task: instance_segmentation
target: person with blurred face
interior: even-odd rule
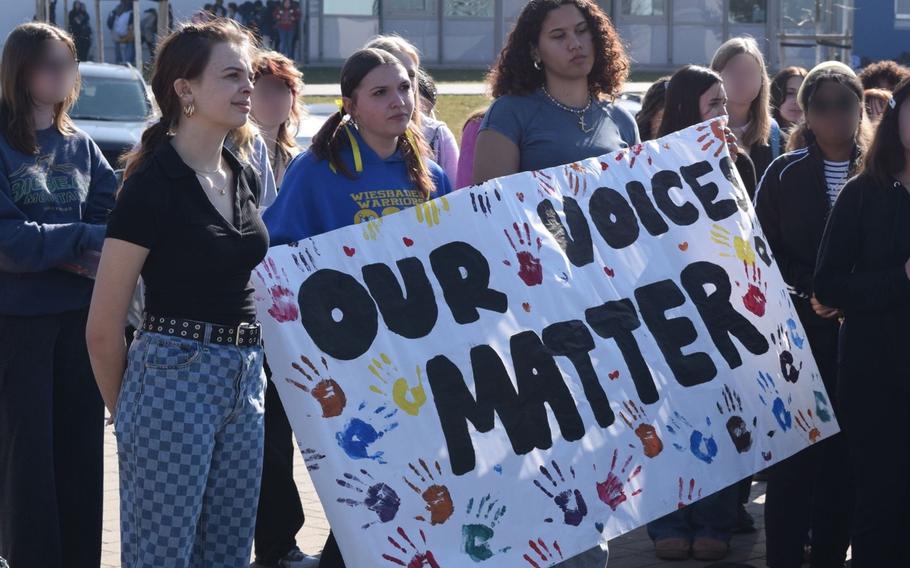
[[[7,37],[0,63],[0,348],[0,452],[5,467],[0,479],[0,554],[14,566],[98,568],[101,555],[103,442],[104,407],[93,377],[85,341],[85,326],[94,273],[116,187],[115,174],[94,142],[74,125],[67,114],[80,92],[75,41],[61,29],[39,22],[17,26]]]
[[[786,145],[786,137],[781,133],[781,128],[771,116],[770,99],[770,81],[767,74],[763,55],[756,41],[748,37],[735,37],[720,46],[713,57],[710,67],[721,75],[728,99],[729,125],[740,146],[750,157],[755,166],[757,177],[761,178],[768,165],[781,153]]]
[[[291,427],[266,360],[265,428],[263,468],[254,540],[255,556],[254,568],[306,568],[318,565],[318,559],[304,554],[296,544],[296,535],[303,526],[305,519],[299,493],[293,475],[294,448]],[[263,169],[274,173],[274,181],[280,187],[289,162],[300,152],[294,137],[303,112],[301,105],[302,75],[293,62],[279,52],[267,51],[258,54],[253,62],[254,76],[251,116],[259,128],[267,151]],[[266,196],[268,207],[277,197],[277,192]]]
[[[818,414],[836,412],[839,418],[843,400],[836,387],[837,375],[839,320],[842,314],[838,306],[822,302],[816,295],[813,277],[825,224],[847,180],[856,173],[866,146],[862,86],[851,68],[836,62],[827,62],[814,67],[804,79],[797,96],[805,115],[804,121],[791,133],[791,150],[772,163],[762,180],[755,199],[755,209],[768,243],[790,292],[790,296],[805,333],[830,401],[815,409]],[[818,568],[843,565],[850,539],[852,501],[838,496],[852,491],[852,473],[841,464],[847,452],[845,434],[837,434],[769,468],[765,510],[767,564],[771,568],[796,568],[802,565],[804,547],[811,531],[812,566]]]
[[[907,481],[910,476],[910,417],[906,402],[908,392],[905,347],[910,341],[910,216],[910,80],[906,79],[895,88],[858,175],[846,184],[832,210],[822,239],[814,281],[818,302],[842,312],[841,349],[838,365],[840,402],[837,418],[848,439],[847,450],[841,453],[836,466],[848,468],[855,476],[854,490],[825,495],[855,503],[852,537],[852,567],[910,566],[910,552],[904,540],[910,502]]]

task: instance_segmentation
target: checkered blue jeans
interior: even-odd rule
[[[264,373],[262,348],[221,345],[141,331],[132,343],[115,415],[120,476],[122,568],[163,568],[242,567],[249,563],[257,509],[263,452]]]

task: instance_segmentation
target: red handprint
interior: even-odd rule
[[[272,258],[268,256],[262,265],[269,279],[264,278],[257,267],[256,274],[267,287],[272,304],[267,311],[274,319],[280,323],[295,321],[299,318],[299,309],[294,292],[285,285],[289,285],[287,274],[283,268],[279,270]]]
[[[554,181],[552,175],[540,170],[535,170],[531,172],[532,176],[538,183],[538,191],[541,196],[545,197],[558,195],[559,191],[554,186]],[[523,197],[519,199],[523,202]]]
[[[748,280],[746,294],[742,297],[743,303],[747,310],[759,317],[763,317],[766,309],[766,294],[768,286],[762,279],[761,269],[754,261],[750,264],[744,260],[744,265],[746,276]]]
[[[696,481],[692,477],[688,483],[688,493],[684,495],[684,481],[682,477],[678,477],[678,488],[679,494],[678,509],[682,509],[687,506],[702,498],[702,491],[700,487],[696,492]]]
[[[307,356],[301,355],[300,360],[309,370],[309,371],[296,362],[292,362],[292,367],[311,383],[315,383],[312,387],[290,378],[284,379],[289,383],[310,394],[320,405],[322,409],[322,417],[327,418],[338,416],[343,412],[347,401],[346,396],[341,386],[331,377],[323,378],[318,370]],[[328,365],[324,356],[321,361],[328,372]]]
[[[420,568],[427,565],[431,568],[440,568],[432,552],[426,549],[427,542],[425,534],[423,530],[419,531],[423,546],[418,548],[402,527],[398,527],[396,532],[400,538],[409,545],[410,550],[407,549],[392,536],[387,537],[388,542],[407,558],[410,554],[411,558],[407,560],[386,553],[382,554],[382,558],[391,563],[408,568]]]
[[[718,147],[714,154],[714,157],[719,157],[723,151],[726,144],[730,141],[723,121],[719,120],[712,120],[709,125],[701,125],[695,129],[699,132],[710,129],[709,132],[706,132],[697,139],[698,142],[703,142],[702,150],[706,151],[710,149],[715,143],[719,142]],[[714,138],[707,140],[712,135]]]
[[[518,275],[527,286],[541,285],[543,278],[543,273],[540,258],[534,255],[534,241],[531,235],[528,223],[523,223],[524,236],[517,222],[514,222],[512,226],[517,238],[519,244],[524,250],[519,250],[506,228],[503,231],[506,237],[516,254],[519,265]],[[542,247],[542,238],[536,237],[536,251],[538,255]]]
[[[557,558],[541,537],[535,540],[528,540],[530,551],[522,556],[528,564],[534,568],[541,568],[540,561],[546,566],[550,566]],[[554,540],[551,545],[554,551],[559,555],[559,559],[564,558],[558,541]]]
[[[626,478],[626,473],[633,459],[631,455],[627,458],[618,472],[616,470],[618,459],[618,450],[614,450],[610,471],[605,481],[596,483],[596,488],[598,496],[602,502],[607,504],[614,512],[618,506],[627,501],[628,497],[625,492],[624,482],[622,477],[625,477],[625,483],[631,483],[633,479],[641,473],[642,469],[641,465],[636,466]],[[639,488],[632,491],[631,496],[638,496],[643,490]],[[593,468],[596,470],[596,463]]]

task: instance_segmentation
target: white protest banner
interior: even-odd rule
[[[804,333],[724,143],[723,122],[718,120],[616,153],[550,169],[518,174],[459,191],[409,210],[271,250],[256,276],[258,308],[273,376],[329,520],[349,567],[457,567],[484,563],[498,568],[550,566],[727,486],[838,431],[837,426]]]

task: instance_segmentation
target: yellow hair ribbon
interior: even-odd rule
[[[343,128],[349,140],[352,150],[355,168],[355,172],[359,173],[363,172],[363,168],[362,155],[356,138],[350,130],[349,125],[344,125]],[[334,165],[330,162],[329,166],[331,171],[336,174],[338,173]]]

